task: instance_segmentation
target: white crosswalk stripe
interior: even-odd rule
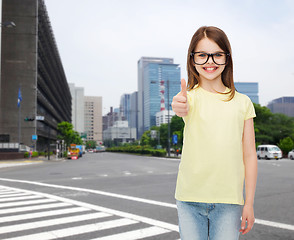
[[[151,227],[147,228],[136,230],[118,234],[115,234],[111,236],[108,236],[99,238],[91,239],[92,240],[118,240],[116,239],[123,240],[131,240],[142,239],[148,237],[155,236],[160,234],[170,232],[167,230],[162,228],[156,227]]]
[[[178,236],[175,225],[131,214],[113,210],[52,195],[36,192],[8,187],[0,185],[0,239],[5,240],[33,240],[70,239],[89,239],[89,236],[84,238],[82,234],[87,234],[91,233],[91,240],[114,240],[118,239],[123,240],[133,240],[140,239],[167,234],[174,234],[172,239],[168,237],[165,239],[177,240]],[[105,232],[106,229],[115,230]]]

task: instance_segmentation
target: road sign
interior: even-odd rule
[[[36,120],[43,121],[44,121],[45,117],[44,119],[44,116],[36,116]]]
[[[27,117],[23,120],[26,121],[34,121],[36,119],[31,117]]]
[[[155,139],[157,136],[157,131],[156,130],[152,130],[150,131],[151,137],[151,139]]]
[[[172,141],[174,145],[178,143],[178,137],[175,133],[172,137]]]
[[[38,136],[36,135],[32,135],[32,140],[37,140],[38,138]]]

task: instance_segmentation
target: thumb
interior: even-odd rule
[[[246,226],[246,219],[243,215],[242,217],[241,228],[241,230],[244,230]]]
[[[187,90],[186,83],[185,79],[181,79],[181,94],[185,97],[187,97]]]

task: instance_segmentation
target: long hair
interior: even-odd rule
[[[233,70],[232,53],[230,43],[225,33],[220,29],[216,27],[210,26],[203,26],[198,29],[193,36],[191,40],[188,52],[187,61],[188,83],[188,90],[194,89],[195,85],[199,84],[200,80],[199,74],[196,69],[191,56],[189,55],[195,50],[197,45],[202,38],[207,38],[213,41],[225,52],[229,54],[225,68],[221,75],[221,78],[224,85],[230,89],[230,91],[224,94],[230,94],[227,100],[228,101],[234,98],[235,93],[235,89],[233,77]]]

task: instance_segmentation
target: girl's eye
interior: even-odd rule
[[[203,53],[201,53],[197,55],[198,57],[205,58],[207,55]]]
[[[215,53],[214,56],[217,57],[223,57],[225,55],[222,53]]]

